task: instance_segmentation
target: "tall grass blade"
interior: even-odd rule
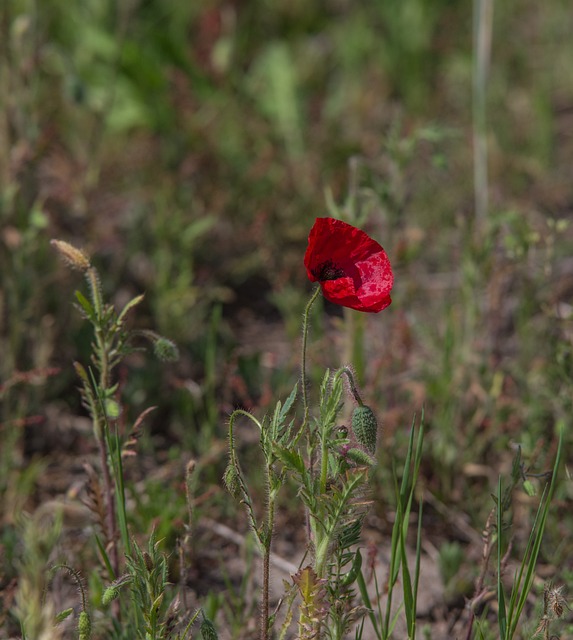
[[[497,503],[497,516],[496,520],[497,534],[497,582],[498,604],[498,621],[500,638],[506,638],[507,619],[507,615],[504,589],[501,578],[502,572],[502,560],[503,556],[502,549],[503,506],[502,487],[501,477],[498,478]]]

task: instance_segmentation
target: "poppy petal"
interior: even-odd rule
[[[391,304],[390,292],[393,285],[393,275],[389,259],[383,248],[363,231],[340,220],[332,218],[317,218],[309,236],[309,243],[305,255],[304,262],[309,279],[320,283],[324,297],[334,303],[357,310],[377,313]]]

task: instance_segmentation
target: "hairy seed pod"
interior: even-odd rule
[[[357,440],[368,452],[374,455],[376,450],[377,434],[377,420],[372,410],[368,406],[364,405],[355,408],[352,415],[352,429]]]
[[[212,622],[209,619],[205,618],[201,624],[200,631],[203,640],[218,640],[218,635],[216,630]]]
[[[230,462],[225,471],[223,478],[224,483],[228,490],[235,500],[240,500],[241,496],[241,492],[240,481],[236,467],[232,464]]]
[[[79,640],[89,640],[91,636],[91,620],[89,614],[85,611],[80,612],[78,622],[78,632]]]
[[[346,453],[346,457],[350,460],[358,465],[363,466],[372,466],[377,462],[370,454],[366,452],[362,449],[354,448],[350,448]]]
[[[102,596],[102,603],[105,607],[119,596],[119,589],[114,583],[106,588]]]
[[[153,347],[155,355],[162,361],[169,362],[177,361],[179,358],[179,351],[176,344],[172,341],[162,336],[154,342]]]

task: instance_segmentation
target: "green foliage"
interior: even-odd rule
[[[515,495],[542,495],[543,478],[529,472],[549,467],[548,433],[571,416],[572,357],[569,270],[571,230],[566,221],[570,203],[569,105],[572,99],[570,5],[562,0],[540,6],[534,1],[495,3],[491,25],[472,16],[470,4],[417,0],[339,3],[291,1],[238,3],[157,1],[133,3],[5,0],[0,9],[0,514],[3,587],[21,576],[24,604],[29,581],[46,567],[46,558],[32,552],[29,565],[21,560],[34,541],[20,529],[20,517],[44,498],[44,471],[54,467],[49,438],[64,406],[75,403],[72,358],[96,437],[104,446],[118,532],[106,531],[105,516],[94,547],[103,559],[103,571],[117,578],[112,546],[131,547],[131,531],[144,536],[154,519],[158,537],[171,544],[186,508],[175,484],[147,478],[149,460],[135,468],[147,477],[132,488],[122,458],[131,443],[131,411],[145,396],[159,406],[154,435],[140,445],[169,449],[169,462],[190,450],[203,468],[198,494],[220,474],[221,414],[238,405],[269,416],[253,423],[259,429],[270,496],[285,495],[293,482],[321,519],[331,598],[337,589],[337,569],[352,577],[359,555],[345,548],[345,527],[330,526],[337,517],[348,518],[359,468],[370,468],[377,461],[338,427],[348,416],[346,399],[340,414],[332,376],[315,413],[303,373],[303,419],[267,398],[286,397],[291,389],[296,326],[304,308],[300,260],[310,219],[325,212],[379,229],[400,281],[389,318],[380,337],[365,318],[345,311],[343,320],[327,307],[312,335],[317,344],[310,380],[321,379],[323,367],[352,361],[356,378],[387,425],[381,459],[394,459],[398,478],[410,441],[400,426],[423,401],[429,426],[422,476],[442,516],[453,511],[477,531],[482,531],[492,476],[510,465],[510,447],[519,446],[521,459],[498,496],[503,513]],[[489,220],[478,237],[473,226],[471,101],[472,61],[478,54],[476,31],[496,54],[481,69],[476,120],[488,153]],[[45,238],[70,237],[101,255],[101,270],[74,299],[88,329],[79,329],[65,294],[69,281],[55,266]],[[556,518],[548,517],[538,559],[559,567],[570,554],[569,488],[560,486]],[[246,353],[233,344],[232,329],[250,322],[251,314],[288,327],[287,357],[268,367],[268,354],[276,355],[260,335]],[[183,361],[165,378],[154,364],[129,371],[127,383],[116,386],[122,363],[132,366],[141,339],[149,341],[160,359],[175,356],[174,344],[154,333],[130,330],[135,308],[146,323],[177,340]],[[271,522],[259,516],[257,492],[243,484],[236,459],[225,475],[234,497],[252,500],[253,526],[264,546],[271,538]],[[376,495],[384,505],[394,501],[391,464],[377,464]],[[89,442],[73,423],[71,460],[86,453]],[[454,572],[459,552],[442,545],[446,573]],[[498,637],[495,620],[483,615],[481,637]],[[94,567],[87,574],[93,603],[98,600]],[[563,621],[551,620],[551,633],[568,634]],[[92,620],[92,637],[101,632],[99,612]],[[238,429],[235,455],[244,461]],[[105,495],[103,474],[93,486]],[[208,509],[228,509],[219,498]],[[512,594],[505,594],[508,620]]]
[[[508,601],[501,579],[503,564],[502,560],[504,551],[503,544],[503,534],[505,527],[502,515],[507,508],[507,500],[502,496],[501,479],[499,480],[496,498],[497,516],[497,540],[498,602],[499,607],[498,618],[500,637],[506,640],[511,640],[516,635],[523,610],[533,584],[539,553],[556,484],[561,461],[563,441],[564,424],[560,424],[557,429],[558,433],[558,447],[549,485],[545,488],[538,507],[520,566],[514,577],[510,596]]]
[[[312,562],[292,578],[301,598],[298,615],[298,633],[301,638],[311,638],[319,634],[338,639],[345,637],[355,620],[364,613],[354,602],[353,585],[358,584],[366,606],[371,608],[361,571],[362,555],[354,548],[359,543],[363,520],[370,503],[366,495],[377,435],[372,411],[361,403],[351,369],[344,367],[333,373],[326,371],[320,389],[319,414],[311,419],[305,384],[306,338],[310,308],[317,296],[315,292],[306,308],[304,317],[302,370],[303,410],[302,425],[298,427],[288,417],[296,399],[296,386],[284,404],[278,402],[271,418],[265,417],[261,423],[251,414],[243,410],[234,410],[229,421],[229,463],[223,478],[230,494],[244,505],[250,525],[258,540],[263,556],[263,620],[274,624],[274,616],[269,618],[268,607],[269,560],[277,496],[289,477],[296,482],[298,495],[307,515]],[[406,470],[413,464],[412,481],[406,474],[397,493],[399,526],[394,529],[392,548],[392,585],[396,583],[400,564],[402,569],[408,626],[414,638],[417,585],[419,573],[420,537],[418,541],[418,558],[412,582],[405,550],[405,540],[421,458],[423,430],[419,434],[414,454],[413,429],[406,461]],[[241,416],[248,418],[260,430],[260,448],[263,456],[266,482],[266,520],[259,524],[246,477],[239,464],[234,422]],[[369,450],[360,456],[347,455],[352,451],[347,430],[339,427],[338,418],[343,406],[343,378],[347,379],[351,395],[360,405],[361,412],[358,419],[353,419],[354,436]],[[288,606],[283,631],[287,629],[294,600],[287,594]],[[263,637],[267,638],[270,630],[263,628]],[[384,626],[389,629],[387,618]]]
[[[392,532],[390,551],[390,564],[386,589],[387,597],[384,607],[382,607],[379,587],[376,580],[377,604],[372,603],[366,585],[364,574],[360,572],[357,581],[362,599],[368,611],[368,615],[377,638],[386,640],[391,637],[400,612],[393,612],[392,606],[394,590],[399,581],[400,569],[402,574],[402,590],[408,637],[413,640],[416,634],[416,618],[422,535],[422,502],[419,508],[415,563],[412,568],[406,552],[406,542],[410,521],[410,515],[414,500],[414,494],[420,471],[424,438],[424,423],[423,418],[417,433],[413,422],[410,433],[403,474],[400,483],[394,471],[396,511],[396,516]]]

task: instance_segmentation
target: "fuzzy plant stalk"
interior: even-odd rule
[[[82,577],[77,570],[65,564],[59,564],[53,567],[52,572],[60,570],[65,571],[72,579],[76,585],[81,601],[81,609],[78,618],[77,630],[78,636],[78,640],[91,640],[92,623],[87,604],[86,590]],[[68,608],[59,613],[56,617],[56,623],[59,624],[69,617],[74,612],[73,608]]]
[[[303,405],[303,419],[300,430],[300,435],[304,434],[308,419],[309,412],[308,395],[308,389],[306,365],[307,349],[308,338],[309,320],[310,312],[314,303],[320,294],[321,289],[318,285],[314,291],[305,308],[303,316],[302,333],[301,366],[301,382]]]
[[[134,350],[132,343],[135,337],[139,336],[153,343],[155,354],[161,359],[172,360],[177,358],[177,349],[172,342],[150,331],[131,331],[126,326],[127,314],[143,300],[142,295],[131,298],[120,312],[116,311],[113,305],[104,301],[100,278],[98,272],[84,252],[61,240],[52,240],[52,245],[69,267],[82,273],[87,281],[89,293],[87,297],[80,291],[75,292],[76,306],[85,320],[92,325],[94,338],[92,344],[91,366],[86,367],[77,361],[74,366],[81,383],[82,400],[91,417],[94,436],[98,446],[105,499],[105,522],[101,523],[104,530],[105,545],[99,548],[113,579],[120,574],[120,558],[118,546],[118,530],[125,551],[129,553],[130,545],[125,506],[122,461],[122,445],[117,429],[117,422],[121,412],[118,400],[118,385],[113,379],[113,372],[126,355]]]
[[[117,544],[117,526],[114,493],[108,453],[108,432],[111,409],[115,409],[113,397],[116,389],[110,387],[110,374],[118,354],[114,347],[114,330],[119,331],[121,327],[117,321],[113,328],[111,308],[104,305],[99,275],[85,253],[66,242],[52,239],[52,245],[63,258],[67,265],[84,274],[89,287],[89,299],[77,290],[75,294],[78,308],[84,317],[92,324],[94,331],[94,340],[92,344],[92,368],[87,369],[77,361],[74,365],[82,384],[82,398],[92,420],[93,432],[98,446],[106,503],[106,526],[105,537],[108,543],[111,568],[116,577],[119,573],[119,554]]]
[[[261,630],[260,634],[261,640],[267,640],[269,636],[270,585],[270,557],[274,524],[276,499],[281,485],[284,480],[284,476],[277,475],[273,469],[276,462],[276,457],[273,452],[271,438],[277,435],[284,425],[284,420],[294,398],[294,391],[291,402],[286,404],[286,412],[279,404],[272,421],[265,419],[262,423],[248,412],[243,410],[235,410],[231,415],[229,422],[229,463],[225,472],[224,481],[231,495],[244,505],[251,528],[255,535],[263,562],[262,575]],[[260,445],[264,460],[266,501],[265,510],[265,515],[262,522],[258,521],[249,489],[239,463],[235,442],[235,422],[239,416],[247,417],[254,423],[260,432]]]

